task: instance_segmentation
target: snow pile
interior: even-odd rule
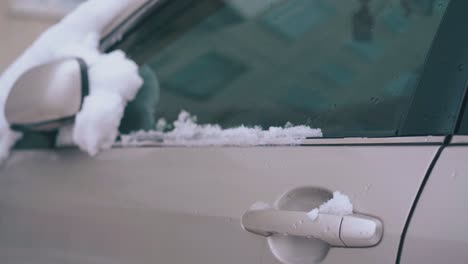
[[[120,51],[115,51],[109,54],[103,55],[91,66],[89,72],[90,90],[90,94],[84,101],[83,107],[76,117],[73,132],[73,141],[83,150],[94,156],[100,151],[111,148],[115,141],[118,135],[118,129],[126,106],[128,102],[134,99],[143,82],[138,73],[138,66],[131,61],[125,58],[125,54]]]
[[[322,133],[320,129],[315,129],[305,126],[293,126],[289,123],[284,127],[271,127],[267,130],[264,130],[260,127],[248,127],[242,126],[234,128],[223,129],[218,125],[207,124],[203,125],[197,124],[197,119],[186,111],[182,111],[173,125],[174,129],[168,132],[164,132],[165,127],[167,127],[165,120],[162,119],[158,121],[157,129],[154,131],[141,131],[126,135],[121,136],[122,140],[121,145],[125,147],[130,146],[138,146],[157,143],[161,145],[176,146],[247,146],[270,145],[294,145],[301,144],[305,138],[312,137],[321,137]]]
[[[4,105],[11,88],[20,75],[35,66],[53,61],[57,59],[71,56],[83,58],[89,66],[90,94],[85,100],[83,110],[78,114],[73,131],[73,140],[83,149],[93,156],[99,151],[110,147],[113,143],[118,134],[117,129],[125,107],[128,101],[133,99],[142,83],[137,71],[137,65],[126,58],[122,51],[117,51],[110,54],[101,54],[98,50],[99,38],[104,29],[131,4],[133,0],[90,0],[85,2],[59,23],[48,30],[37,39],[33,45],[18,58],[0,77],[0,162],[7,157],[10,149],[21,136],[11,130],[5,118]]]
[[[353,214],[353,206],[350,201],[349,197],[337,191],[333,193],[333,198],[323,204],[318,208],[312,210],[306,215],[312,220],[316,220],[320,212],[321,213],[341,216]]]

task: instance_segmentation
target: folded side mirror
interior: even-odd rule
[[[20,76],[12,88],[6,102],[5,109],[5,115],[8,122],[14,130],[23,131],[45,131],[57,129],[61,126],[72,121],[81,108],[84,98],[89,94],[89,84],[86,64],[82,59],[76,58],[66,58],[37,66],[29,70]]]

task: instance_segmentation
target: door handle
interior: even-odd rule
[[[276,234],[281,234],[318,239],[323,241],[334,247],[371,247],[376,245],[381,241],[383,234],[383,224],[379,219],[364,215],[359,214],[345,215],[343,216],[319,213],[317,219],[311,219],[306,212],[292,211],[282,211],[268,208],[266,209],[256,209],[247,211],[242,217],[242,226],[247,231],[259,235],[267,237]]]

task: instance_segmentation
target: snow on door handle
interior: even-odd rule
[[[371,247],[376,245],[381,241],[383,234],[383,225],[380,220],[366,215],[355,214],[342,216],[320,213],[316,219],[311,219],[306,212],[290,211],[282,211],[271,209],[259,209],[257,210],[250,210],[245,213],[242,218],[242,226],[247,231],[259,235],[267,237],[275,234],[279,234],[313,238],[319,239],[334,247]]]

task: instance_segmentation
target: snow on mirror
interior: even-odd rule
[[[47,64],[61,59],[73,57],[81,58],[88,67],[89,94],[84,100],[81,109],[74,118],[73,131],[73,142],[90,155],[95,155],[100,151],[110,148],[118,136],[118,128],[125,108],[128,102],[134,99],[143,82],[138,73],[138,66],[121,51],[117,50],[107,54],[100,52],[99,47],[100,36],[109,24],[132,4],[133,0],[89,0],[84,2],[60,22],[43,33],[0,77],[0,162],[7,158],[11,149],[22,136],[18,131],[14,131],[5,116],[5,104],[10,92],[17,81],[21,76],[36,66]]]

